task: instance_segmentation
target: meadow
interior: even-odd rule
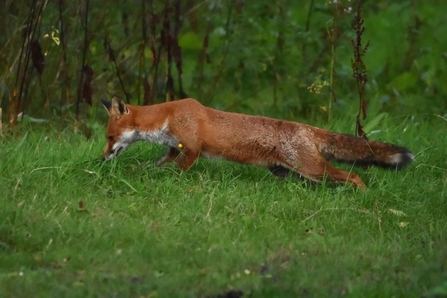
[[[370,188],[362,192],[347,185],[327,183],[315,185],[308,182],[274,177],[266,170],[223,161],[201,160],[187,172],[181,172],[172,165],[157,169],[153,164],[165,151],[162,147],[140,143],[133,146],[112,162],[101,162],[100,158],[105,142],[104,127],[98,126],[90,139],[43,124],[7,132],[0,138],[1,153],[0,158],[0,297],[240,297],[388,297],[447,297],[447,139],[445,119],[433,116],[429,120],[410,116],[397,122],[385,121],[371,138],[407,146],[415,154],[415,162],[400,172],[371,168],[352,168]],[[336,131],[344,131],[341,119],[326,128]]]

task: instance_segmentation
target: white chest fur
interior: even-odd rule
[[[136,136],[137,140],[141,140],[147,142],[160,144],[169,147],[178,147],[179,141],[176,137],[169,134],[169,131],[168,126],[166,121],[159,130],[151,131],[141,131],[135,130],[134,133]]]

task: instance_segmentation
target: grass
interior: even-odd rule
[[[404,121],[397,127],[392,125],[374,137],[407,146],[416,154],[416,163],[399,173],[372,168],[367,170],[355,169],[369,187],[365,192],[344,185],[322,184],[315,186],[305,182],[278,179],[264,170],[222,161],[202,160],[187,172],[180,172],[174,167],[157,168],[152,165],[165,151],[156,145],[136,144],[111,163],[98,161],[104,145],[103,131],[95,132],[92,140],[46,127],[31,128],[26,132],[1,138],[0,175],[1,202],[0,217],[0,297],[230,297],[239,293],[253,297],[445,297],[447,293],[447,207],[446,122],[437,119],[431,122]]]

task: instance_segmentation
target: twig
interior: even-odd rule
[[[141,52],[140,53],[139,63],[138,78],[138,82],[137,95],[138,105],[142,104],[141,103],[141,87],[143,84],[143,77],[145,62],[146,62],[145,55],[145,51],[147,43],[147,32],[146,17],[145,19],[146,13],[146,3],[145,1],[141,1],[142,19],[142,40],[140,48]],[[142,103],[146,104],[144,98]],[[146,92],[146,90],[143,91]]]
[[[109,58],[109,60],[113,62],[115,67],[118,78],[122,89],[125,95],[127,104],[128,103],[130,103],[129,95],[125,88],[123,81],[121,77],[118,65],[116,61],[116,56],[115,58],[113,47],[112,49],[111,45],[108,40],[105,40],[105,43],[107,47]]]
[[[89,174],[94,174],[99,175],[95,172],[90,170],[78,168],[72,168],[62,167],[58,166],[60,167],[44,167],[36,168],[30,171],[30,174],[36,171],[51,169],[67,169],[78,170],[83,171]]]
[[[185,17],[186,16],[190,14],[196,10],[200,8],[200,7],[208,2],[208,0],[204,0],[206,1],[202,1],[202,2],[197,4],[190,9],[185,13]]]
[[[34,0],[31,6],[30,12],[28,18],[25,37],[24,37],[20,52],[19,59],[13,92],[13,97],[10,104],[8,119],[12,124],[14,126],[17,122],[19,112],[21,104],[23,90],[29,61],[30,49],[30,44],[34,36],[35,31],[33,25],[34,20],[35,16],[34,14],[36,7],[38,1]],[[21,68],[22,60],[24,65],[23,69]],[[21,79],[19,84],[19,78]]]
[[[163,22],[160,40],[162,48],[164,48],[166,53],[166,80],[164,97],[165,97],[164,101],[170,101],[174,100],[174,95],[173,84],[174,84],[171,72],[172,60],[172,41],[171,43],[172,38],[170,30],[171,25],[169,19],[170,9],[168,1],[167,1],[165,6]]]
[[[381,225],[380,208],[379,204],[380,204],[376,199],[375,203],[374,210],[377,216],[378,224],[378,228],[380,233],[382,233]]]
[[[158,80],[158,69],[159,67],[162,48],[162,42],[160,37],[160,44],[158,45],[158,49],[156,49],[156,42],[158,38],[157,35],[157,24],[158,16],[154,12],[153,1],[150,1],[150,14],[151,18],[150,25],[150,47],[152,55],[152,59],[150,71],[152,79],[152,87],[150,91],[150,102],[154,102],[154,98],[157,94],[158,84],[157,82]]]
[[[364,26],[364,21],[361,15],[362,1],[360,0],[358,4],[357,12],[354,20],[351,27],[355,30],[356,35],[356,39],[351,41],[354,51],[354,57],[351,61],[352,63],[353,75],[356,81],[359,98],[359,110],[356,119],[356,134],[362,138],[367,139],[367,137],[364,131],[360,122],[361,117],[364,121],[367,116],[367,101],[365,95],[365,87],[368,80],[367,75],[366,68],[362,58],[365,54],[369,46],[369,40],[364,47],[362,44],[362,36],[365,30]]]
[[[215,190],[214,188],[212,192],[210,195],[209,207],[207,212],[206,217],[209,218],[211,210],[212,210],[213,203],[213,199]]]
[[[59,0],[59,5],[58,7],[59,11],[60,33],[60,43],[62,51],[62,59],[61,63],[62,69],[62,78],[63,82],[62,83],[61,94],[59,104],[59,120],[62,124],[62,107],[68,103],[69,96],[70,92],[70,82],[69,84],[70,79],[68,73],[67,47],[66,36],[65,37],[66,31],[66,27],[64,21],[63,13],[64,9],[64,1]]]
[[[48,4],[48,0],[41,2],[37,14],[34,18],[31,35],[28,36],[27,52],[25,58],[26,68],[29,64],[29,60],[31,59],[33,65],[36,69],[38,74],[38,81],[40,88],[42,92],[42,100],[46,101],[45,100],[46,96],[41,82],[41,76],[43,71],[43,67],[45,59],[43,54],[41,51],[40,45],[37,40],[34,39],[37,30],[42,18],[43,9]],[[17,108],[17,113],[20,110],[22,121],[26,111],[26,109],[29,104],[28,96],[29,86],[31,81],[31,77],[27,78],[27,69],[24,69],[22,82],[21,87],[21,93],[25,91],[25,95],[22,99],[22,95],[20,95]],[[34,60],[36,57],[38,61],[37,64],[43,63],[40,65],[36,65]],[[42,67],[40,71],[38,67]],[[23,99],[23,105],[21,101]]]
[[[180,0],[176,0],[174,6],[174,29],[172,41],[172,55],[174,59],[176,64],[177,74],[178,86],[179,84],[178,91],[178,98],[180,99],[188,97],[183,90],[182,75],[183,71],[182,60],[182,50],[179,44],[179,37],[180,31],[182,24],[181,16],[181,11]]]
[[[321,209],[317,211],[300,222],[301,223],[302,223],[312,218],[318,214],[319,213],[323,211],[342,211],[346,210],[355,211],[362,213],[366,213],[364,214],[371,212],[368,210],[364,210],[353,208],[327,208],[325,209]]]
[[[85,1],[85,7],[84,20],[82,20],[82,24],[84,28],[84,33],[83,50],[81,67],[80,72],[80,77],[79,81],[77,98],[75,112],[75,116],[74,131],[77,132],[78,128],[79,115],[80,109],[80,105],[83,95],[82,89],[84,77],[84,70],[87,53],[88,43],[89,45],[88,36],[88,26],[89,4],[89,0]]]
[[[332,26],[329,28],[327,25],[326,28],[327,32],[330,43],[331,53],[330,72],[329,93],[329,99],[327,111],[327,119],[329,123],[331,121],[332,111],[332,102],[336,101],[335,85],[336,77],[336,72],[335,68],[336,56],[335,52],[337,40],[340,32],[339,31],[338,21],[340,17],[340,11],[344,8],[340,6],[340,1],[331,1],[332,15],[333,13]]]
[[[229,40],[233,37],[228,35],[230,35],[231,34],[226,34],[226,39],[221,47],[221,49],[222,57],[220,61],[220,65],[225,65],[227,58],[228,57],[230,48],[231,48]],[[219,88],[217,86],[221,77],[224,72],[224,67],[219,67],[212,81],[210,90],[213,90],[213,94],[214,94],[214,90],[216,90]],[[226,17],[225,26],[224,25],[225,32],[232,32],[230,28],[232,21],[232,11],[233,5],[229,3],[228,8],[228,12]],[[206,100],[211,100],[213,95],[209,92],[208,93],[204,98],[209,98]],[[237,105],[236,101],[234,105]],[[199,90],[201,89],[200,87]]]
[[[439,170],[446,171],[447,169],[445,168],[438,167],[433,165],[425,164],[418,164],[415,168],[417,169],[421,167],[429,167],[431,169],[435,170]]]
[[[314,0],[311,0],[309,6],[307,14],[306,23],[304,33],[308,33],[310,29],[310,25],[312,13],[314,10]],[[305,42],[304,44],[303,42],[302,51],[303,61],[306,61],[307,59],[307,50],[306,52],[307,44],[309,44]]]

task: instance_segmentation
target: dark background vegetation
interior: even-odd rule
[[[446,113],[447,47],[445,19],[447,1],[379,0],[358,2],[346,0],[333,1],[321,0],[295,1],[290,0],[224,1],[217,0],[115,1],[86,0],[82,1],[39,1],[5,0],[0,11],[0,93],[3,123],[53,121],[64,127],[72,127],[88,133],[105,115],[99,106],[99,99],[118,95],[131,104],[149,104],[193,96],[203,103],[220,109],[307,121],[315,117],[327,121],[334,115],[348,115],[348,106],[359,106],[358,80],[353,75],[356,39],[361,38],[360,54],[365,68],[359,70],[366,75],[363,94],[374,114],[384,111],[404,115]],[[354,30],[357,25],[364,25],[364,32]],[[355,19],[361,3],[360,19]]]

